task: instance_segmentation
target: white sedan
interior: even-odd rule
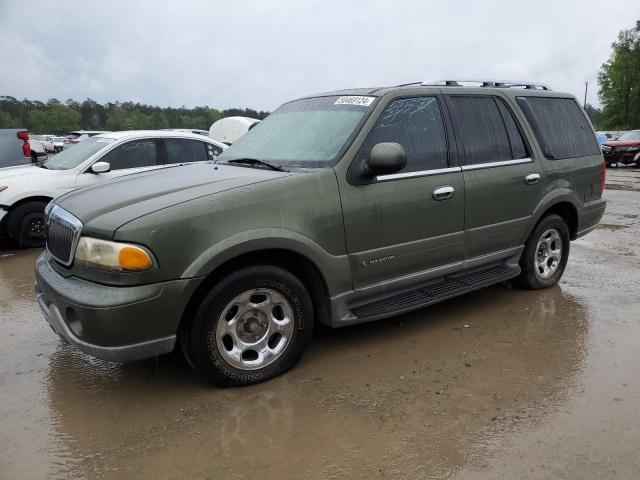
[[[177,164],[212,160],[228,146],[200,135],[170,131],[126,131],[122,132],[110,132],[88,138],[70,149],[65,150],[41,165],[26,165],[0,169],[0,237],[7,236],[21,247],[43,246],[45,239],[45,229],[44,210],[47,203],[58,196],[78,188],[91,185],[120,176]]]

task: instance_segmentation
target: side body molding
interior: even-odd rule
[[[183,274],[183,278],[198,277],[208,275],[221,265],[232,259],[244,254],[274,249],[291,251],[302,255],[309,259],[318,269],[323,276],[328,287],[330,296],[350,290],[352,286],[351,272],[347,255],[332,255],[311,239],[297,232],[276,228],[266,228],[247,231],[227,238],[213,245],[206,250],[189,265]]]

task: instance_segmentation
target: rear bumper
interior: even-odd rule
[[[36,298],[47,322],[62,339],[84,353],[106,360],[126,363],[171,352],[175,346],[177,332],[185,307],[201,279],[191,279],[130,287],[116,287],[102,285],[71,276],[65,278],[53,269],[46,251],[36,262]]]
[[[579,221],[578,230],[574,238],[578,238],[587,234],[595,229],[603,216],[606,208],[606,200],[602,198],[585,204],[584,204],[579,215]]]

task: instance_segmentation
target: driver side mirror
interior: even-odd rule
[[[96,162],[90,167],[91,172],[96,174],[105,173],[109,172],[111,168],[110,163],[106,162]]]
[[[406,154],[403,147],[400,144],[392,142],[385,142],[374,145],[365,164],[365,173],[376,175],[383,175],[396,173],[405,168],[407,161]]]

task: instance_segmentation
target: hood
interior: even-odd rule
[[[602,144],[611,147],[621,147],[636,146],[640,146],[640,140],[630,140],[624,141],[614,140],[610,140],[605,142]]]
[[[9,167],[0,168],[0,185],[4,180],[8,180],[23,179],[39,178],[43,176],[54,174],[60,170],[49,170],[44,168],[40,168],[33,164],[29,164],[27,165]]]
[[[92,221],[96,230],[103,232],[113,230],[134,219],[161,209],[209,195],[232,189],[289,175],[289,173],[206,163],[198,163],[173,166],[125,176],[66,194],[55,200],[57,204],[77,217],[86,225]]]

